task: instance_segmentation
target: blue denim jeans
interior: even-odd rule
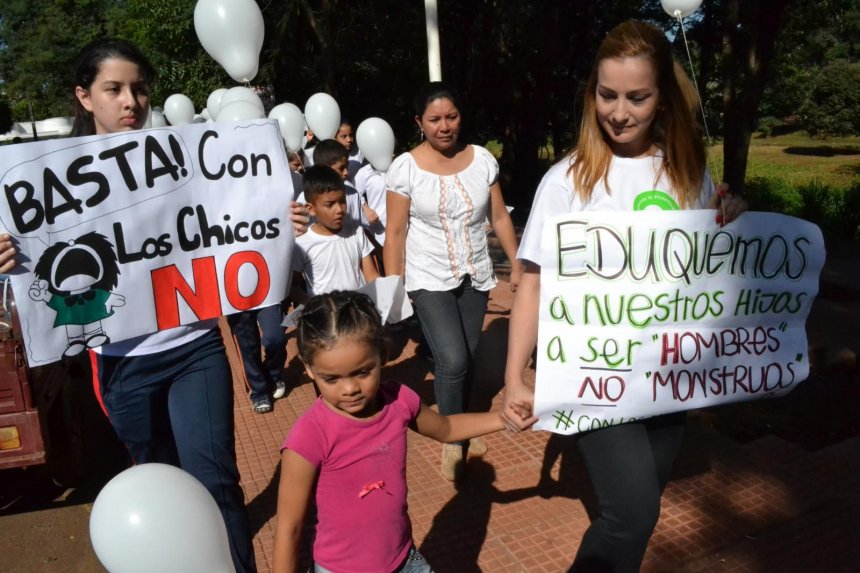
[[[635,573],[639,571],[649,540],[659,517],[661,495],[668,482],[676,454],[684,435],[686,414],[682,412],[653,418],[637,423],[631,423],[599,429],[580,435],[577,439],[577,446],[584,459],[599,506],[599,515],[592,522],[583,537],[570,573],[612,572],[617,573]]]
[[[422,331],[434,358],[434,391],[440,414],[446,415],[463,413],[467,406],[471,381],[471,369],[482,331],[489,293],[475,290],[468,276],[457,289],[446,291],[415,290],[409,293],[416,311]]]
[[[275,383],[281,378],[286,359],[286,346],[287,340],[284,328],[281,324],[283,320],[282,305],[278,304],[262,308],[229,315],[227,319],[240,352],[247,385],[250,391],[251,401],[269,397],[274,390]],[[262,348],[266,358],[260,353]]]
[[[231,553],[236,571],[244,573],[256,571],[251,529],[244,502],[244,494],[240,486],[235,450],[232,381],[231,372],[220,333],[216,328],[197,339],[172,349],[140,356],[113,356],[96,354],[95,372],[102,401],[117,435],[126,445],[136,464],[153,462],[166,463],[181,467],[204,485],[218,504],[226,525]]]
[[[391,573],[433,573],[433,570],[415,546],[413,545],[407,557],[401,565]],[[314,573],[333,573],[317,564],[314,564]]]

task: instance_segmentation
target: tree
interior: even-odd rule
[[[105,13],[112,3],[108,0],[4,0],[3,13],[0,24],[0,77],[4,78],[5,95],[12,108],[13,117],[21,121],[30,119],[29,105],[36,118],[71,115],[72,109],[72,76],[77,53],[81,46],[105,33]]]
[[[9,132],[12,128],[14,123],[12,118],[12,114],[11,109],[9,105],[6,101],[0,100],[0,134]]]
[[[723,137],[724,168],[723,179],[732,190],[743,191],[750,140],[756,125],[759,106],[774,53],[776,38],[789,0],[762,0],[740,4],[739,0],[726,0],[724,4],[723,21],[722,72],[724,114]]]
[[[837,60],[824,68],[816,77],[808,100],[802,111],[803,124],[810,135],[820,137],[847,135],[860,133],[860,63]]]

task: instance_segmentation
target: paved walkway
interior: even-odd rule
[[[690,414],[689,433],[664,496],[661,517],[646,556],[642,571],[852,572],[860,570],[860,436],[812,451],[770,435],[743,445],[712,428],[709,415],[695,412]],[[469,460],[467,480],[457,486],[442,479],[438,469],[440,445],[410,432],[408,473],[410,513],[416,542],[437,572],[563,572],[569,567],[594,505],[585,471],[572,439],[535,431],[514,435],[504,432],[488,436],[489,453],[483,458]],[[287,378],[293,385],[287,397],[277,402],[272,415],[253,414],[244,389],[237,382],[236,419],[239,463],[255,536],[259,570],[270,571],[278,480],[279,444],[295,420],[316,398],[311,384],[304,376],[291,338]],[[810,342],[821,368],[840,368],[857,385],[856,352],[860,299],[837,289],[817,306],[809,323]],[[504,282],[492,294],[477,365],[475,408],[499,407],[511,294]],[[404,332],[395,344],[395,356],[383,375],[411,385],[427,403],[432,403],[432,376],[428,362],[415,354],[415,332]]]

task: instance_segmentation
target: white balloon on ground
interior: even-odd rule
[[[665,12],[673,18],[686,18],[697,10],[701,4],[703,0],[661,0],[661,4]]]
[[[376,117],[370,117],[361,122],[356,131],[356,141],[360,151],[377,171],[385,172],[391,164],[395,145],[394,133],[390,125],[383,119]]]
[[[216,118],[220,114],[220,110],[232,103],[238,101],[243,101],[254,104],[263,114],[264,112],[264,106],[260,98],[254,91],[249,88],[241,86],[237,86],[229,89],[223,95],[219,103],[219,110]]]
[[[150,126],[154,128],[159,127],[164,127],[167,125],[167,121],[164,116],[163,112],[154,109],[150,112],[150,116],[149,120],[151,125]]]
[[[261,119],[265,118],[265,113],[251,102],[239,100],[232,102],[221,108],[215,121],[223,123],[255,119]]]
[[[217,114],[220,108],[220,103],[224,95],[229,90],[226,88],[219,88],[210,93],[207,99],[207,109],[209,110],[212,117],[217,117]]]
[[[226,528],[219,508],[207,489],[191,475],[180,469],[166,464],[150,463],[135,466],[123,471],[108,482],[97,496],[92,508],[89,524],[90,538],[97,557],[105,568],[112,573],[176,573],[192,571],[204,571],[217,573],[234,571],[230,553]]]
[[[212,116],[209,111],[208,108],[204,108],[200,113],[199,116],[203,118],[208,121],[212,119]]]
[[[224,68],[236,82],[249,82],[257,75],[260,52],[263,44],[264,34],[264,26],[263,17],[257,2],[253,0],[198,0],[194,12],[194,27],[199,41],[209,55]]]
[[[166,99],[164,105],[164,115],[171,124],[175,126],[191,123],[195,113],[193,102],[188,97],[183,94],[173,94]]]
[[[304,141],[305,123],[304,117],[300,109],[292,103],[283,103],[274,107],[268,115],[269,119],[277,119],[281,135],[287,148],[291,152],[296,152],[300,150]]]
[[[335,99],[327,93],[321,92],[313,95],[307,100],[304,110],[305,119],[309,127],[314,133],[319,140],[330,139],[334,138],[340,125],[340,109]]]

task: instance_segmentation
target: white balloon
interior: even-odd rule
[[[209,111],[208,108],[204,108],[200,113],[199,116],[208,121],[212,120],[212,116]]]
[[[305,127],[304,117],[300,109],[292,103],[283,103],[274,107],[268,115],[269,119],[277,119],[281,135],[287,148],[291,152],[296,152],[300,150],[305,139],[304,135]]]
[[[164,105],[164,114],[170,124],[176,126],[191,123],[195,114],[194,106],[190,98],[182,94],[173,94],[166,99]]]
[[[340,125],[340,110],[338,105],[334,98],[326,93],[321,92],[313,95],[307,100],[304,110],[306,120],[309,127],[314,133],[319,140],[330,139],[334,138]]]
[[[263,17],[256,0],[198,0],[194,12],[194,27],[200,43],[211,57],[222,66],[236,82],[249,82],[257,75],[260,52],[263,44],[264,34],[264,26]]]
[[[220,110],[231,103],[238,101],[244,101],[257,106],[261,113],[265,114],[264,107],[261,99],[254,91],[246,87],[238,86],[229,89],[223,94],[218,107],[219,111],[215,116],[216,118],[220,114]]]
[[[176,573],[192,571],[223,572],[234,572],[225,523],[216,502],[202,484],[184,470],[165,464],[149,463],[132,467],[117,475],[104,486],[93,504],[89,525],[91,542],[98,558],[106,569],[113,573]]]
[[[210,93],[207,99],[207,107],[212,117],[217,117],[218,112],[220,108],[220,104],[223,97],[227,92],[229,90],[226,88],[219,88]]]
[[[376,117],[371,117],[361,122],[356,131],[356,141],[360,151],[376,170],[384,173],[391,164],[395,143],[394,133],[390,125],[383,119]]]
[[[673,18],[686,18],[698,9],[702,2],[702,0],[661,0],[661,4],[665,12]]]
[[[153,109],[150,114],[151,127],[155,128],[158,127],[165,127],[167,124],[164,114],[160,111]]]
[[[265,118],[265,113],[249,101],[233,101],[225,106],[222,106],[216,119],[218,123],[225,123],[253,119],[261,119]]]

